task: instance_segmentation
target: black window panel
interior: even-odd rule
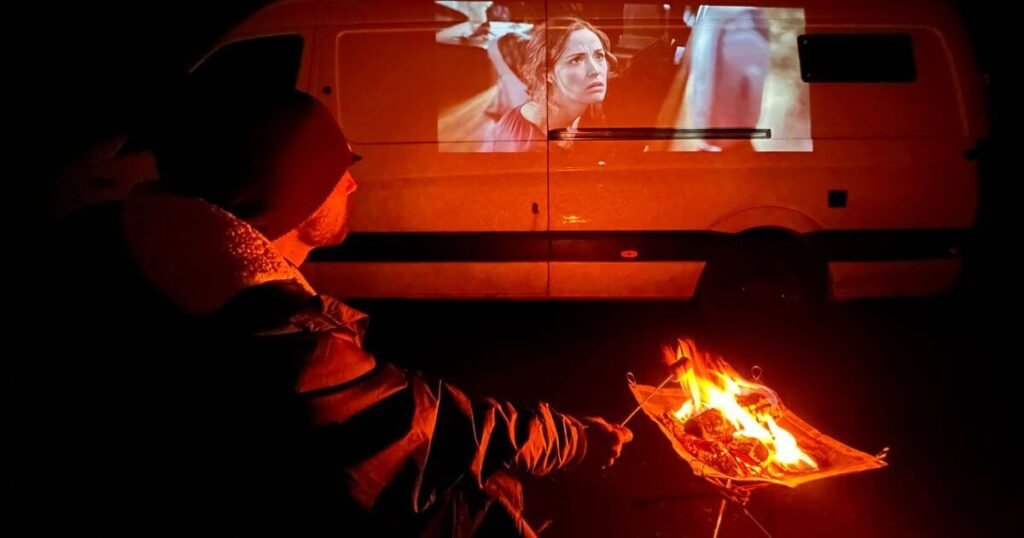
[[[812,83],[821,82],[905,83],[914,81],[917,75],[914,58],[912,39],[909,34],[811,34],[799,36],[798,41],[802,80]]]
[[[303,41],[300,35],[280,35],[246,40],[226,45],[217,50],[194,70],[189,78],[189,86],[202,86],[208,89],[269,92],[285,91],[295,88],[301,64]]]

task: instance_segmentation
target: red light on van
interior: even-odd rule
[[[629,259],[637,258],[638,256],[638,251],[634,250],[623,250],[619,253],[622,258]]]

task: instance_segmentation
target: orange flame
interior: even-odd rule
[[[701,415],[715,409],[729,425],[724,435],[731,435],[732,439],[753,439],[762,444],[768,453],[768,457],[757,464],[750,462],[744,463],[755,475],[776,463],[785,472],[809,471],[818,469],[818,464],[801,448],[793,435],[777,423],[780,406],[777,394],[766,386],[746,380],[721,359],[699,353],[691,340],[679,340],[679,344],[674,353],[666,348],[666,361],[671,363],[687,400],[671,415],[678,421],[689,426],[690,419],[699,419]]]

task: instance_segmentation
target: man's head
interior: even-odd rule
[[[300,92],[270,94],[255,92],[243,96],[237,93],[199,92],[185,96],[163,113],[151,136],[162,188],[174,194],[198,197],[221,207],[246,221],[271,240],[300,231],[312,241],[311,246],[320,246],[344,237],[342,228],[346,217],[345,200],[355,185],[346,171],[352,162],[352,155],[346,140],[330,113],[313,98]]]

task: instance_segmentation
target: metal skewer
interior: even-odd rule
[[[624,427],[643,407],[653,396],[659,390],[671,381],[675,379],[677,375],[676,371],[676,367],[686,361],[690,360],[689,356],[683,355],[667,366],[671,372],[659,385],[655,387],[651,393],[618,425]],[[628,373],[627,378],[632,383],[636,384],[632,377],[632,373]]]
[[[624,427],[643,407],[653,396],[658,391],[675,378],[675,374],[671,374],[655,388],[618,426]]]

